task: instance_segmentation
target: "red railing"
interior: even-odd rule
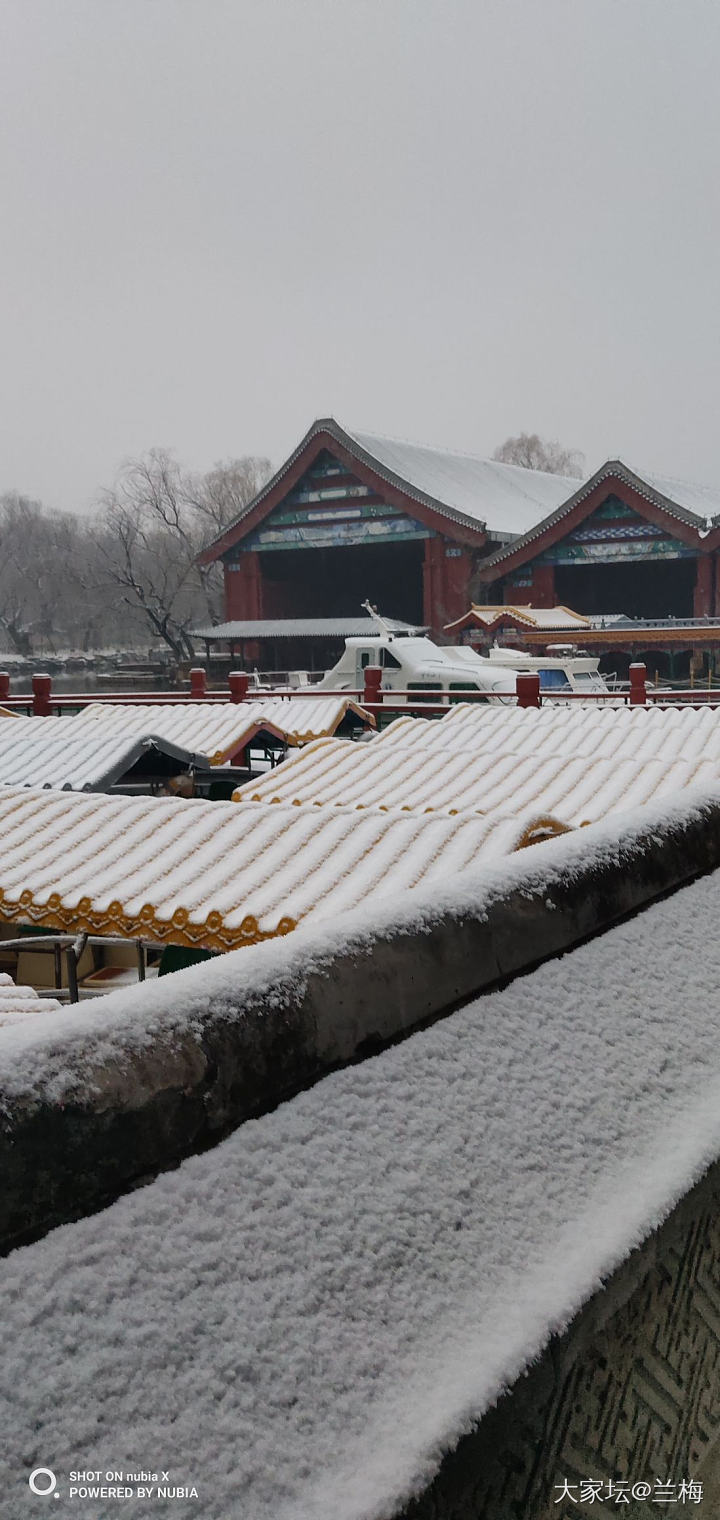
[[[373,713],[430,715],[447,711],[449,702],[487,701],[489,693],[474,688],[446,693],[408,689],[382,692],[383,670],[379,667],[369,666],[364,669],[364,686],[341,692],[310,686],[281,691],[251,687],[247,672],[230,672],[227,690],[209,690],[204,668],[191,669],[189,687],[184,691],[130,691],[53,694],[51,677],[43,672],[32,676],[32,694],[12,695],[9,673],[0,671],[0,706],[42,717],[74,711],[93,703],[160,705],[181,705],[200,700],[214,704],[237,703],[279,695],[290,698],[335,698],[342,695],[356,700]],[[648,689],[646,665],[637,663],[630,666],[630,682],[628,691],[564,691],[553,689],[542,692],[538,672],[518,674],[516,696],[518,706],[539,708],[543,702],[574,701],[636,705],[720,705],[720,690],[693,688],[672,691]]]

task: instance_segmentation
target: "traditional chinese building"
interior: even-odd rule
[[[228,624],[293,619],[357,619],[366,598],[392,616],[441,634],[445,624],[461,616],[478,593],[477,574],[488,556],[507,547],[568,498],[575,483],[568,478],[382,438],[348,432],[331,418],[316,421],[293,453],[240,516],[202,555],[202,562],[222,561],[225,574],[225,618]]]
[[[222,561],[225,577],[225,625],[212,636],[250,661],[270,655],[304,621],[320,641],[310,665],[329,663],[336,655],[322,628],[358,617],[367,597],[386,614],[446,639],[458,637],[458,624],[473,603],[568,607],[611,628],[619,616],[635,620],[675,620],[684,626],[680,638],[660,631],[647,641],[648,655],[709,652],[717,639],[701,639],[691,621],[720,619],[720,490],[634,473],[620,461],[609,461],[585,482],[343,429],[333,418],[316,421],[288,459],[232,525],[203,552],[202,562]],[[609,655],[618,647],[634,657],[646,644],[626,638],[627,629],[604,640]],[[293,659],[308,663],[293,645]]]
[[[621,614],[642,619],[705,618],[720,610],[720,575],[717,549],[720,544],[720,491],[676,481],[638,476],[619,461],[610,461],[569,495],[566,501],[512,543],[502,545],[486,558],[477,575],[485,591],[478,601],[532,604],[537,607],[569,606],[584,614]]]

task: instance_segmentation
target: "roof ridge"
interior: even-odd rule
[[[421,442],[394,434],[382,434],[362,429],[355,430],[340,424],[348,435],[357,441],[361,439],[386,443],[393,443],[419,449],[425,452],[441,454],[454,458],[470,460],[475,463],[480,463],[504,470],[510,470],[526,475],[546,475],[556,479],[573,480],[580,477],[563,475],[558,472],[539,470],[496,459],[489,455],[472,453],[465,450]]]

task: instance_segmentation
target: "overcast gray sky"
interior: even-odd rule
[[[0,0],[0,296],[2,311],[0,491],[14,487],[58,506],[87,509],[123,457],[164,445],[195,469],[241,453],[266,453],[278,464],[316,416],[331,413],[350,426],[483,454],[515,430],[536,430],[586,452],[588,468],[617,453],[636,466],[720,485],[720,89],[720,6],[713,0]]]

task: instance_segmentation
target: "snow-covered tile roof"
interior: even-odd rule
[[[720,779],[720,708],[602,707],[591,705],[546,705],[541,710],[460,704],[438,722],[401,718],[366,746],[336,739],[316,742],[269,774],[238,789],[233,795],[239,803],[289,804],[450,814],[481,813],[487,818],[532,812],[573,827],[693,786],[711,784]]]
[[[159,750],[185,769],[192,765],[208,765],[206,757],[154,733],[151,715],[146,718],[144,728],[118,722],[109,722],[89,727],[79,718],[31,717],[20,716],[13,724],[0,724],[0,785],[21,785],[84,790],[102,790],[111,786],[122,776],[150,749]]]
[[[17,985],[7,973],[0,973],[0,1026],[2,1026],[52,1011],[62,1010],[62,1005],[58,1000],[50,997],[41,998],[35,989],[24,985]]]
[[[590,619],[561,605],[550,608],[542,608],[531,606],[504,604],[473,604],[465,615],[446,626],[446,631],[473,621],[489,626],[500,618],[511,616],[530,628],[564,629],[580,631],[591,627]]]
[[[274,698],[241,703],[123,704],[93,703],[74,718],[21,717],[11,724],[0,724],[0,785],[26,785],[78,790],[103,790],[109,788],[148,750],[154,748],[171,757],[182,768],[222,764],[243,748],[258,732],[266,730],[288,744],[297,746],[319,734],[333,734],[350,709],[370,726],[376,720],[356,703],[342,696]]]
[[[621,481],[693,531],[698,548],[709,531],[720,508],[720,490],[637,473],[619,460],[609,460],[583,483],[574,482],[571,493],[544,516],[527,526],[518,540],[500,547],[484,561],[482,567],[483,577],[491,579],[486,573],[529,546],[550,528],[559,524],[600,485],[607,481],[609,490],[613,480]]]
[[[526,533],[541,517],[560,506],[577,488],[579,482],[573,478],[528,469],[466,454],[440,450],[396,439],[344,430],[349,438],[358,444],[370,463],[376,463],[391,480],[416,492],[428,503],[443,506],[459,516],[487,526],[488,532],[502,536]]]
[[[150,732],[190,750],[198,750],[209,756],[212,765],[221,763],[242,748],[254,731],[266,726],[291,745],[300,744],[319,736],[334,733],[349,711],[372,727],[375,719],[355,701],[342,695],[261,697],[239,703],[191,702],[144,705],[130,702],[121,704],[95,703],[89,705],[73,722],[103,724],[127,732]]]
[[[171,1484],[196,1484],[199,1499],[177,1509],[210,1520],[371,1520],[397,1513],[432,1477],[443,1457],[669,1212],[720,1152],[720,954],[717,874],[364,1063],[343,1070],[104,1211],[12,1253],[0,1266],[3,1359],[0,1374],[0,1477],[8,1516],[26,1514],[28,1473],[50,1465],[65,1492],[70,1469],[169,1469]]]
[[[637,477],[646,482],[660,495],[709,523],[720,513],[720,487],[701,484],[671,477],[665,477],[647,473],[632,466],[632,471]]]
[[[375,809],[360,818],[356,810],[290,806],[241,808],[233,803],[8,788],[0,789],[0,920],[226,950],[287,933],[310,916],[322,917],[350,909],[372,894],[383,897],[466,867],[480,853],[490,858],[504,855],[535,838],[562,831],[562,825],[519,810],[468,819],[385,814]]]

